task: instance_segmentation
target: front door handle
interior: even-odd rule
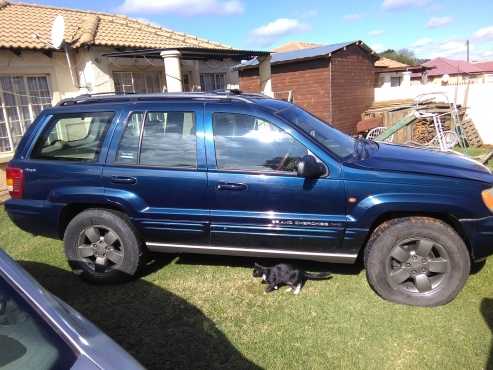
[[[112,176],[111,181],[112,183],[119,184],[127,184],[132,185],[137,183],[137,179],[134,177],[116,176]]]
[[[216,189],[219,190],[239,191],[247,190],[247,185],[242,183],[232,183],[222,182],[217,185]]]

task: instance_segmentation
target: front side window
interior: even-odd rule
[[[196,168],[196,126],[194,112],[149,112],[145,114],[141,112],[135,112],[130,115],[117,152],[116,162],[122,164],[129,164],[170,168]]]
[[[216,155],[217,167],[224,170],[274,172],[296,172],[296,162],[308,153],[307,149],[290,135],[276,126],[266,121],[249,115],[226,113],[214,113],[213,118],[213,130]]]
[[[319,119],[313,115],[295,105],[291,105],[289,108],[278,111],[276,114],[283,118],[314,138],[318,142],[331,152],[341,159],[345,160],[353,156],[355,143],[353,138],[336,129],[331,125]]]
[[[66,369],[70,368],[76,360],[76,356],[70,348],[32,308],[28,302],[4,280],[0,276],[0,368],[13,369],[37,370]]]
[[[114,116],[114,112],[93,112],[91,113],[81,113],[75,114],[54,116],[41,136],[38,140],[31,155],[31,159],[58,160],[88,162],[96,161],[99,157],[103,140]]]

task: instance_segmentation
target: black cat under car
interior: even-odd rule
[[[326,279],[331,277],[331,273],[327,272],[313,273],[306,272],[291,265],[283,263],[270,267],[266,267],[256,263],[254,264],[253,277],[262,278],[262,282],[267,284],[265,291],[267,293],[272,292],[282,286],[288,286],[288,291],[293,291],[294,294],[298,294],[306,281],[311,280]]]

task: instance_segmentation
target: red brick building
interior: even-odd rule
[[[272,78],[272,89],[276,95],[287,96],[288,91],[292,92],[294,102],[322,119],[330,122],[343,131],[350,134],[355,133],[356,123],[361,120],[361,115],[372,103],[374,99],[374,80],[375,76],[374,63],[378,58],[372,50],[360,41],[316,47],[273,54],[271,62]],[[240,71],[240,90],[247,92],[260,92],[260,84],[258,63],[254,60],[239,67]]]

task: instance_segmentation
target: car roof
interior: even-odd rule
[[[101,103],[126,103],[145,102],[168,101],[207,101],[239,101],[247,103],[254,103],[258,100],[271,100],[268,96],[260,94],[243,93],[238,90],[219,90],[221,91],[205,92],[164,93],[152,94],[117,94],[111,93],[89,94],[84,94],[76,97],[64,99],[57,104],[58,107],[63,106],[83,105]]]

